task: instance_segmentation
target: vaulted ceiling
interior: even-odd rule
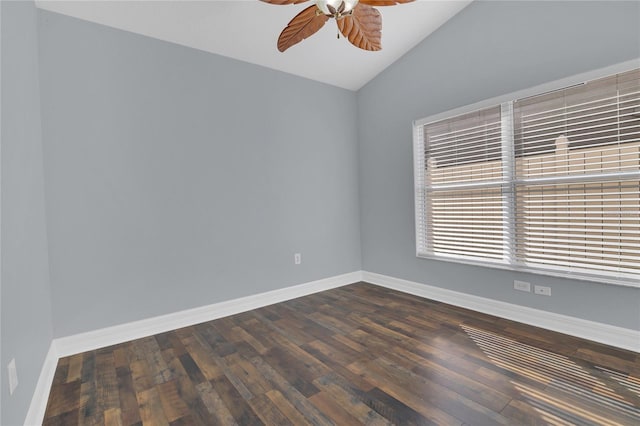
[[[163,1],[63,1],[41,0],[36,2],[39,8],[194,48],[278,70],[351,90],[356,91],[469,4],[472,0],[444,1],[419,0],[405,5],[378,7],[383,17],[382,51],[368,53],[353,46],[343,37],[337,38],[337,28],[334,22],[329,22],[316,34],[282,53],[277,50],[276,43],[280,32],[297,13],[313,3],[309,2],[295,5],[272,5],[256,0],[212,1],[187,1],[183,0]]]

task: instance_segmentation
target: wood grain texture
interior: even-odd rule
[[[371,51],[378,51],[382,49],[381,41],[382,21],[382,17],[379,11],[372,7],[364,4],[357,4],[352,14],[336,21],[340,31],[353,45],[361,49]]]
[[[282,52],[312,35],[322,28],[329,18],[323,14],[317,14],[319,10],[316,5],[312,5],[302,11],[292,19],[281,33],[278,40],[278,49]]]
[[[477,424],[488,425],[571,424],[640,425],[640,354],[626,351],[363,283],[358,283],[197,325],[61,359],[57,367],[45,417],[44,425],[348,425],[410,425]]]

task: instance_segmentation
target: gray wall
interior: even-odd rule
[[[12,425],[23,422],[52,335],[62,336],[234,298],[361,269],[639,330],[639,290],[418,259],[414,256],[411,120],[523,88],[640,56],[639,3],[475,2],[359,92],[354,93],[225,58],[42,11],[38,29],[33,3],[2,2],[2,172],[1,424]],[[553,286],[552,298],[516,293],[510,288],[515,278]],[[15,356],[21,383],[13,396],[7,395],[6,364]],[[303,253],[303,265],[293,266],[293,252]]]
[[[46,235],[38,75],[36,10],[32,2],[1,2],[1,84],[2,88],[1,107],[1,158],[1,206],[2,210],[1,249],[1,337],[2,343],[0,369],[1,373],[2,413],[0,424],[10,426],[23,423],[46,354],[52,339],[51,310]],[[19,383],[15,393],[10,396],[5,367],[12,358],[16,359]]]
[[[47,205],[53,301],[54,333],[57,337],[159,315],[354,271],[361,268],[358,201],[357,116],[355,93],[245,63],[40,10],[40,65]],[[302,252],[303,264],[295,267],[293,253]]]
[[[420,259],[415,257],[412,148],[412,120],[565,77],[640,57],[640,2],[483,2],[473,3],[358,92],[361,219],[363,266],[365,270],[508,302],[629,328],[640,329],[640,289],[577,281]],[[517,292],[512,289],[514,279],[552,286],[552,298]]]

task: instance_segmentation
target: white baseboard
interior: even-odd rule
[[[28,426],[41,425],[44,419],[48,398],[59,358],[100,348],[204,322],[247,311],[361,281],[363,276],[361,271],[354,272],[240,298],[160,316],[65,337],[54,339],[45,360],[24,424]]]
[[[504,302],[459,292],[379,274],[363,271],[362,280],[369,283],[430,299],[488,314],[566,334],[640,353],[640,331],[610,325]]]
[[[303,296],[361,281],[362,275],[361,271],[354,272],[297,285],[222,302],[128,323],[92,331],[55,339],[58,356],[63,357],[125,342],[131,340],[153,335],[240,313]]]
[[[627,329],[485,298],[365,271],[357,271],[350,273],[201,307],[79,334],[55,339],[52,342],[40,375],[25,422],[27,426],[42,425],[51,386],[59,358],[124,342],[248,311],[254,309],[361,281],[488,314],[629,350],[640,352],[640,331]]]
[[[54,339],[51,343],[38,379],[24,423],[25,426],[37,426],[42,425],[50,391],[56,370],[59,357],[56,348],[56,344]]]

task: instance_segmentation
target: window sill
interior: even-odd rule
[[[556,271],[552,269],[545,269],[522,265],[509,264],[502,262],[491,262],[466,258],[451,257],[447,256],[418,253],[416,257],[431,260],[435,260],[477,266],[521,272],[577,280],[613,285],[636,288],[640,288],[640,280],[632,278],[600,275],[594,275],[586,273]]]

